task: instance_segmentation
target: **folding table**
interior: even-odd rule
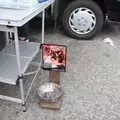
[[[28,98],[30,91],[32,87],[33,82],[35,79],[40,69],[40,67],[35,71],[35,75],[31,83],[27,92],[26,96],[24,95],[23,78],[24,74],[25,76],[25,71],[26,71],[29,65],[33,59],[39,51],[40,47],[40,43],[29,42],[21,41],[18,40],[18,30],[17,28],[22,26],[40,13],[42,12],[42,43],[44,43],[44,28],[45,14],[45,10],[46,8],[54,3],[54,0],[49,0],[46,2],[40,3],[39,5],[29,9],[14,9],[4,8],[0,8],[0,31],[3,31],[7,33],[13,33],[14,35],[15,40],[8,44],[0,53],[0,82],[3,83],[12,85],[16,85],[17,80],[19,80],[20,91],[21,93],[21,98],[16,98],[8,96],[2,95],[0,95],[0,99],[5,100],[16,102],[22,104],[24,111],[26,108],[26,99]]]

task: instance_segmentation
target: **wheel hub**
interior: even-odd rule
[[[75,10],[71,13],[69,20],[69,24],[71,28],[73,31],[78,33],[79,34],[86,34],[92,31],[94,28],[96,24],[96,19],[95,15],[92,11],[87,8],[79,8]]]

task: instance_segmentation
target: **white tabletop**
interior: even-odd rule
[[[13,26],[17,26],[19,27],[23,25],[33,18],[41,12],[55,1],[53,0],[49,0],[49,1],[42,3],[41,3],[37,6],[32,8],[26,9],[14,9],[4,8],[0,8],[0,25],[6,25]]]

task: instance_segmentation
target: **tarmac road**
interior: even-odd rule
[[[47,29],[47,33],[45,37],[45,42],[50,43],[63,44],[67,46],[68,50],[67,69],[67,73],[61,73],[61,84],[64,91],[63,102],[60,110],[58,111],[49,110],[40,108],[39,103],[39,98],[37,94],[38,87],[42,84],[49,81],[47,72],[41,71],[39,76],[33,87],[30,98],[28,101],[28,108],[26,113],[21,111],[21,106],[17,104],[9,102],[4,101],[0,100],[0,120],[120,120],[120,25],[110,25],[106,24],[103,32],[96,36],[90,40],[77,40],[70,38],[63,34],[62,30],[60,31],[55,31],[51,28]],[[9,93],[13,95],[17,93],[15,89],[16,88],[18,91],[18,87],[14,87],[0,85],[0,92],[7,94],[6,89],[11,89],[11,93],[9,90]],[[40,41],[41,34],[39,29],[35,29],[32,31],[36,31],[31,36],[33,41]],[[32,77],[30,75],[29,79]],[[35,59],[38,60],[38,58]]]

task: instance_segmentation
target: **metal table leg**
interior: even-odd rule
[[[9,32],[6,32],[5,35],[6,39],[6,43],[4,44],[8,45],[9,43]]]
[[[17,27],[13,27],[15,28],[14,34],[15,38],[15,42],[16,54],[17,61],[18,71],[18,76],[22,77],[21,76],[21,72],[20,61],[20,53],[19,46],[18,33]]]
[[[17,27],[13,27],[15,28],[14,34],[15,38],[15,44],[16,52],[17,62],[18,70],[18,74],[20,86],[21,97],[23,109],[24,110],[27,109],[25,107],[25,103],[24,92],[23,81],[21,71],[20,57],[19,41],[18,38],[18,32]],[[24,108],[25,108],[25,109],[24,109]]]
[[[26,106],[24,93],[23,81],[22,76],[20,79],[19,77],[19,82],[20,86],[21,96],[22,102],[23,112],[26,112]]]
[[[45,35],[45,8],[42,13],[42,45],[44,43]]]

